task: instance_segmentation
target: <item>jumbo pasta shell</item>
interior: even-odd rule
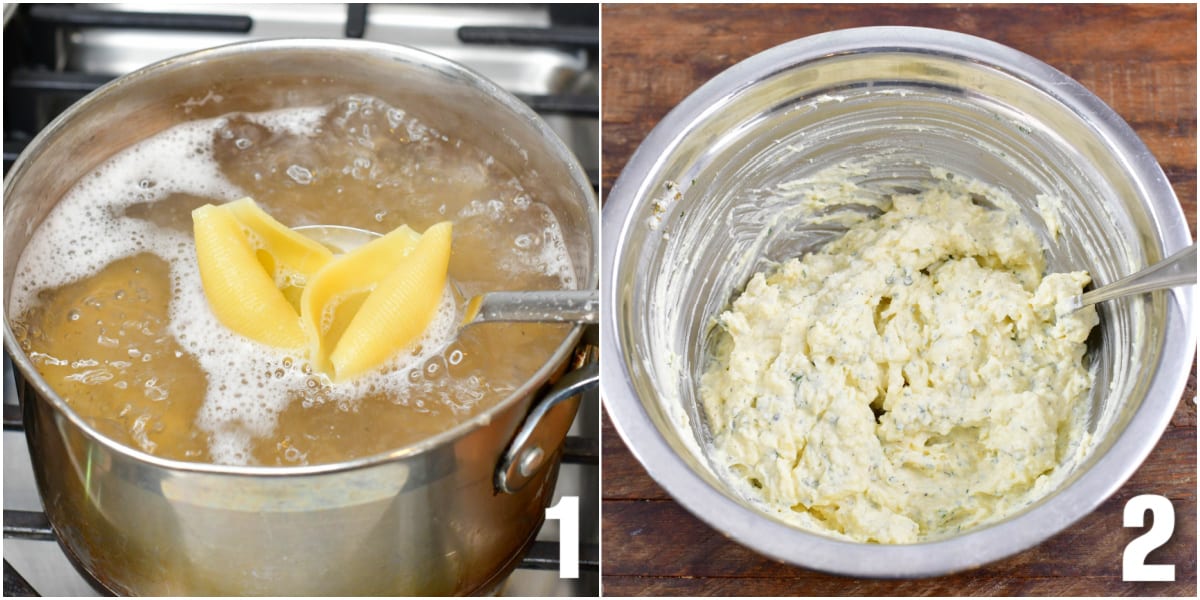
[[[252,199],[248,197],[222,206],[236,217],[248,231],[253,245],[258,249],[256,255],[266,271],[271,274],[276,284],[298,311],[301,292],[309,278],[333,258],[332,252],[320,243],[287,227],[262,210]]]
[[[442,222],[427,229],[411,253],[396,263],[395,267],[367,297],[339,340],[330,358],[336,379],[351,378],[379,365],[422,334],[435,314],[445,286],[450,256],[452,231],[450,222]]]
[[[398,262],[411,253],[422,236],[406,226],[401,226],[388,234],[334,259],[312,277],[303,291],[300,301],[300,317],[308,338],[309,359],[317,369],[327,372],[331,369],[328,358],[365,299],[390,272],[394,270]]]
[[[198,265],[204,291],[213,312],[220,322],[230,329],[250,339],[272,346],[290,349],[305,348],[306,338],[297,312],[259,260],[259,250],[251,242],[242,223],[228,209],[206,204],[193,211],[193,225]]]

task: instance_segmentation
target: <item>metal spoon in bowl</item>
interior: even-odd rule
[[[554,290],[550,291],[500,291],[484,293],[468,299],[460,327],[486,322],[530,322],[595,324],[598,320],[598,292],[594,290]],[[383,235],[367,230],[348,226],[330,225],[308,225],[292,228],[296,231],[336,251],[345,253]]]
[[[1194,244],[1151,266],[1116,281],[1074,297],[1071,302],[1068,310],[1073,311],[1082,307],[1118,297],[1173,287],[1197,283],[1196,245]]]

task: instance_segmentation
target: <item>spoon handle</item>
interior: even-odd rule
[[[1079,299],[1079,307],[1118,297],[1184,285],[1197,283],[1196,244],[1192,245],[1149,267],[1119,280],[1082,294]]]
[[[598,291],[572,291],[543,291],[491,292],[472,298],[467,307],[463,325],[487,322],[554,322],[595,324],[598,320]]]

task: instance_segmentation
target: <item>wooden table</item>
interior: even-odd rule
[[[1162,164],[1194,229],[1196,214],[1196,12],[1195,5],[1013,6],[739,5],[735,6],[605,5],[602,10],[602,188],[605,195],[638,145],[662,117],[693,90],[729,66],[760,51],[803,36],[841,28],[872,25],[916,25],[949,29],[986,37],[1028,53],[1067,73],[1098,95],[1128,121]],[[1194,370],[1172,422],[1152,454],[1129,482],[1092,514],[1033,549],[973,571],[934,579],[888,581],[841,578],[771,561],[725,538],[675,503],[641,468],[605,417],[603,429],[602,555],[603,593],[611,595],[1196,595],[1196,383]],[[1129,498],[1144,493],[1166,495],[1177,513],[1174,538],[1149,555],[1149,562],[1176,565],[1175,583],[1123,583],[1120,558],[1127,543],[1145,531],[1122,528],[1123,507]]]

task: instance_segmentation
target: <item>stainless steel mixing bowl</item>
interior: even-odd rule
[[[1160,437],[1181,396],[1193,355],[1192,287],[1104,304],[1087,356],[1096,375],[1086,425],[1096,444],[1050,494],[998,523],[937,541],[892,546],[851,543],[792,528],[757,511],[728,488],[706,456],[709,439],[696,393],[712,320],[763,261],[785,245],[800,253],[829,240],[830,232],[793,215],[769,190],[778,184],[850,161],[867,165],[853,181],[881,193],[930,180],[930,167],[941,167],[1006,190],[1039,227],[1035,197],[1044,193],[1062,199],[1062,234],[1056,238],[1042,228],[1050,271],[1087,269],[1099,286],[1184,248],[1192,240],[1176,197],[1155,159],[1122,119],[1081,85],[1046,64],[1010,48],[972,36],[930,29],[881,27],[846,30],[804,38],[752,56],[702,86],[665,117],[634,154],[606,200],[602,230],[602,386],[605,404],[622,438],[652,476],[684,506],[729,537],[771,557],[820,570],[858,576],[893,577],[929,576],[973,567],[1031,547],[1092,511],[1135,471]]]

